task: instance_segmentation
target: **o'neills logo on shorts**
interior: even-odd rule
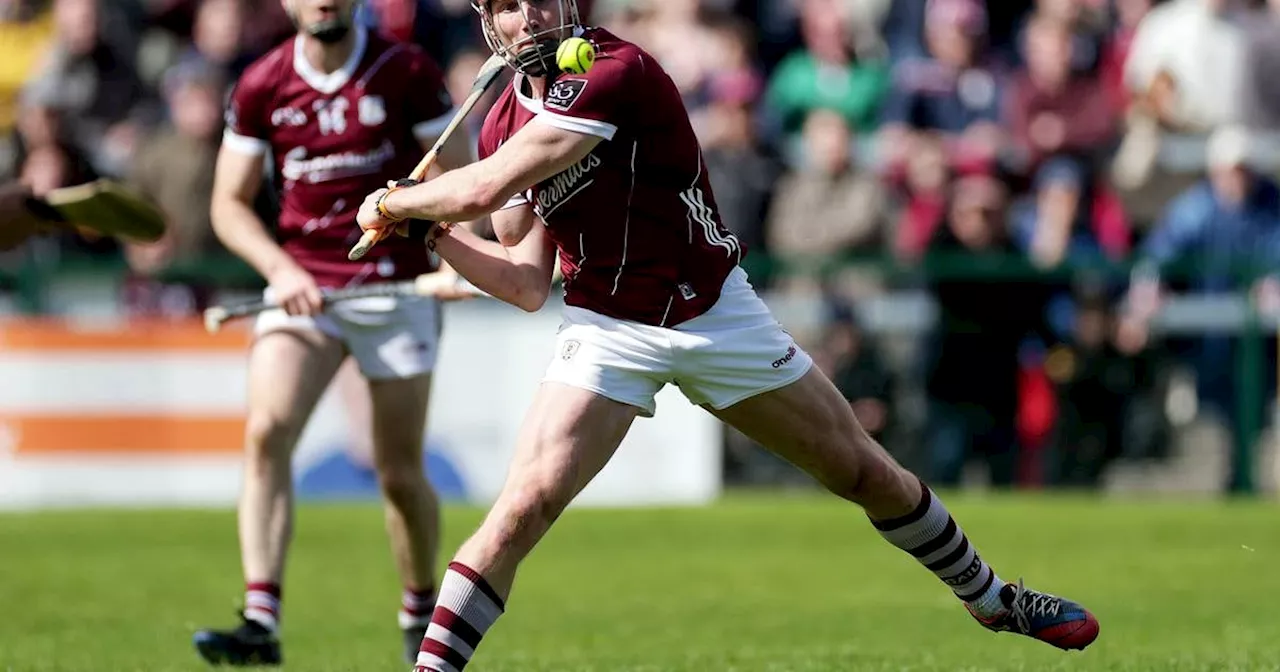
[[[776,360],[771,364],[774,369],[780,368],[790,362],[797,355],[797,349],[793,344],[787,351],[785,355],[781,358]]]

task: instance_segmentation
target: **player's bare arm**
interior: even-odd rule
[[[211,199],[211,220],[216,235],[225,246],[252,266],[268,281],[279,303],[291,314],[311,314],[320,311],[322,296],[313,278],[307,273],[277,244],[253,209],[253,203],[261,187],[263,172],[262,156],[223,146],[218,156]]]
[[[529,312],[540,310],[549,295],[552,276],[555,269],[555,248],[541,227],[531,206],[522,205],[493,212],[492,221],[499,242],[493,242],[454,226],[447,235],[438,235],[435,240],[435,250],[456,272],[484,292]]]
[[[405,219],[458,222],[475,219],[497,211],[514,195],[579,163],[603,140],[599,137],[570,131],[542,123],[531,123],[520,130],[487,158],[447,173],[434,180],[408,188],[398,189],[387,195],[382,204],[391,219],[379,212],[378,203],[386,190],[378,190],[367,198],[359,213],[358,222],[362,229],[383,229]]]

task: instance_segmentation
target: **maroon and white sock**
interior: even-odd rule
[[[910,554],[952,589],[956,596],[970,605],[980,616],[987,617],[997,614],[1004,608],[999,594],[1004,584],[988,564],[984,562],[939,498],[922,482],[922,499],[914,511],[899,518],[872,522],[883,537],[891,543]]]
[[[431,621],[436,601],[436,592],[434,588],[429,588],[425,590],[416,590],[409,588],[405,588],[402,597],[401,608],[398,614],[399,625],[401,629],[419,628],[425,628]]]
[[[274,632],[279,628],[281,595],[281,587],[279,583],[265,582],[247,582],[246,586],[243,616],[247,619],[251,620]]]
[[[414,672],[461,672],[473,655],[484,634],[504,611],[504,602],[480,574],[461,563],[452,562],[445,573],[432,619],[422,643]]]

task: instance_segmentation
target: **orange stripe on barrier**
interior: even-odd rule
[[[0,442],[10,442],[17,455],[41,455],[87,453],[188,455],[193,454],[239,454],[242,449],[245,423],[243,417],[220,417],[169,415],[113,415],[98,416],[38,415],[0,416]]]
[[[251,340],[251,333],[246,327],[248,320],[239,325],[228,324],[223,331],[215,334],[208,334],[199,321],[160,321],[132,320],[123,324],[99,327],[78,325],[52,319],[23,319],[12,321],[0,322],[0,352],[9,351],[68,352],[73,351],[145,351],[150,353],[172,351],[229,352],[246,352]]]

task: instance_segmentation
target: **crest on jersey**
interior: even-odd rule
[[[555,82],[547,92],[543,102],[545,107],[566,112],[581,95],[588,83],[586,80],[574,79],[560,79]]]
[[[386,119],[386,110],[384,100],[381,96],[373,95],[367,95],[360,98],[358,102],[358,118],[361,124],[368,126],[377,126],[382,124]]]

